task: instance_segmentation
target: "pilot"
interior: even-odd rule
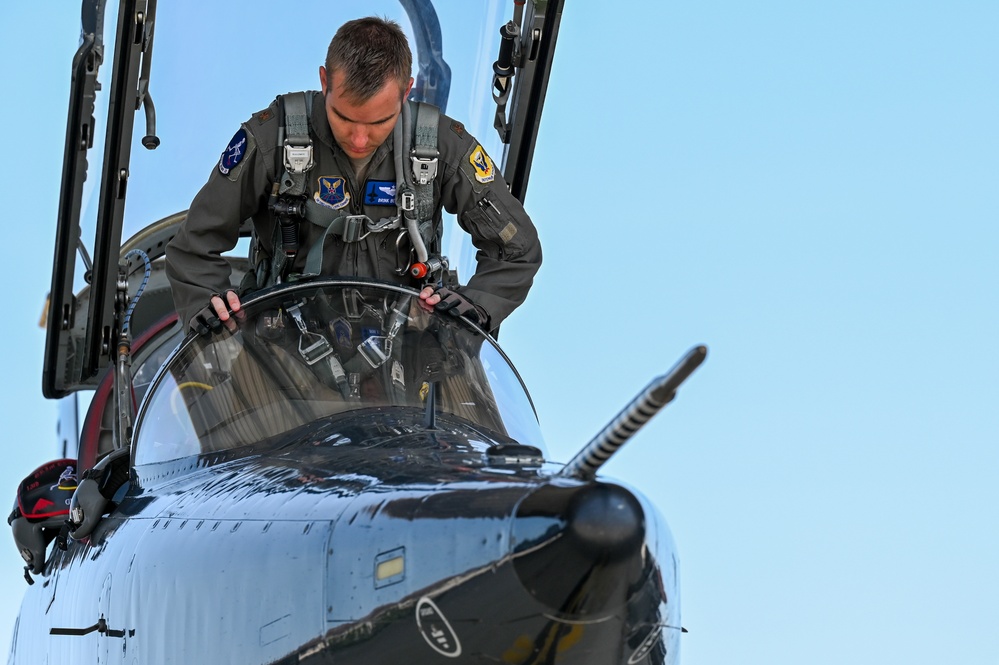
[[[469,317],[493,331],[526,297],[543,258],[537,232],[521,203],[512,195],[493,161],[463,125],[428,106],[406,101],[413,84],[411,51],[404,33],[396,22],[369,16],[343,24],[332,39],[324,66],[319,67],[321,92],[285,94],[241,125],[192,203],[186,219],[166,250],[166,266],[178,315],[197,330],[213,313],[223,322],[241,310],[240,293],[313,274],[370,277],[419,288],[423,306]],[[464,286],[447,283],[440,259],[441,207],[455,214],[477,249],[477,270]],[[238,293],[230,285],[230,265],[220,255],[236,246],[242,221],[252,220],[251,268]],[[428,275],[413,276],[423,264]]]

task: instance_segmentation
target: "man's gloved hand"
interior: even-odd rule
[[[188,324],[189,330],[196,332],[200,335],[206,335],[210,332],[218,332],[221,328],[221,322],[215,313],[213,306],[209,304],[197,312],[191,319]]]
[[[425,287],[420,294],[421,301],[426,305],[431,306],[438,311],[447,312],[455,316],[463,316],[483,327],[488,321],[488,316],[484,310],[473,303],[460,293],[444,287],[439,288]]]
[[[220,331],[223,324],[232,332],[237,328],[232,318],[241,312],[241,305],[238,295],[235,290],[230,289],[221,294],[213,294],[208,305],[197,312],[189,322],[189,328],[201,335]]]

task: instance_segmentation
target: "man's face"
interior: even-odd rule
[[[403,101],[409,93],[413,82],[412,78],[404,91],[397,80],[388,79],[376,94],[362,103],[344,94],[344,77],[341,72],[335,71],[330,82],[324,66],[319,68],[327,118],[336,142],[354,160],[368,157],[391,135],[402,108]]]

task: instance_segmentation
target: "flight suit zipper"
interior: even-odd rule
[[[334,161],[339,171],[344,174],[345,188],[349,203],[345,212],[352,215],[361,214],[357,209],[356,182],[353,165],[338,145],[334,152]],[[349,243],[338,241],[342,246],[342,250],[350,264],[350,269],[353,275],[358,274],[358,249],[361,241]]]

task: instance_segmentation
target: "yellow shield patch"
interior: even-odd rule
[[[492,161],[481,146],[478,144],[471,154],[469,160],[473,168],[476,180],[481,183],[488,183],[493,181],[495,177],[494,165]]]

